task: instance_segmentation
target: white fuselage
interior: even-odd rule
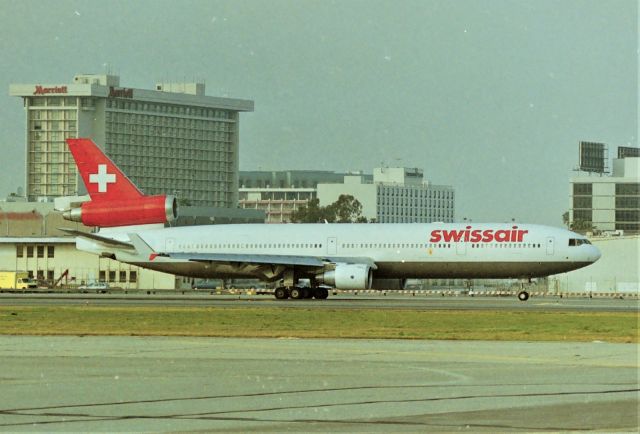
[[[267,225],[259,224],[195,226],[144,230],[135,232],[153,251],[162,254],[179,253],[196,255],[217,254],[242,255],[280,255],[318,258],[330,264],[369,261],[375,264],[374,278],[526,278],[544,276],[568,271],[588,265],[600,258],[600,251],[586,242],[571,246],[569,240],[587,240],[582,236],[563,229],[529,224],[433,224],[295,224]],[[216,278],[237,277],[262,277],[263,267],[253,267],[249,264],[179,260],[160,255],[152,259],[116,250],[116,259],[144,267],[187,276]],[[90,241],[78,239],[78,248],[100,254],[105,252],[105,248]],[[129,238],[127,228],[115,228],[103,233],[106,236],[126,242]]]

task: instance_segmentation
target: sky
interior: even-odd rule
[[[10,83],[70,83],[76,73],[117,73],[123,87],[151,89],[157,81],[205,81],[207,95],[255,100],[255,112],[240,115],[240,170],[318,170],[371,172],[382,165],[422,168],[428,181],[456,188],[456,220],[528,222],[561,226],[563,213],[569,209],[569,179],[578,163],[579,140],[607,142],[613,155],[617,146],[638,146],[638,1],[623,0],[449,1],[421,0],[355,0],[105,1],[58,1],[0,0],[0,186],[0,198],[24,185],[25,116],[20,98],[8,96]]]

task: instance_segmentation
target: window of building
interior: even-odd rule
[[[592,196],[574,196],[573,199],[573,208],[592,208]]]
[[[24,246],[22,245],[16,245],[16,255],[19,259],[20,258],[24,257]]]
[[[27,245],[27,257],[32,258],[34,255],[34,246],[32,245]]]
[[[616,209],[640,209],[640,196],[616,196],[615,205]]]
[[[55,256],[55,246],[47,246],[47,257],[50,258],[54,258]]]
[[[120,271],[119,274],[119,282],[126,282],[126,271]]]
[[[574,210],[573,215],[573,220],[575,221],[592,222],[592,210],[590,209],[586,209],[582,210]]]
[[[54,270],[47,270],[47,280],[51,282],[54,281],[55,277],[54,276]]]
[[[133,271],[133,270],[129,272],[129,282],[132,283],[136,283],[137,281],[137,271]]]
[[[640,195],[640,183],[617,183],[615,187],[616,189],[616,195]]]
[[[592,190],[593,184],[589,183],[574,183],[573,186],[573,194],[576,195],[590,195],[592,194]]]
[[[616,222],[624,222],[635,223],[640,222],[640,210],[616,210],[615,215],[616,213]]]
[[[43,258],[44,256],[44,246],[39,245],[38,247],[37,245],[37,257],[39,258]]]

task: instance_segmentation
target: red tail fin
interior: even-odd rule
[[[114,200],[133,199],[142,197],[144,195],[138,189],[101,150],[91,139],[83,138],[68,138],[66,141],[75,161],[91,199],[95,202],[106,200]]]
[[[174,220],[177,216],[177,203],[175,197],[163,195],[151,196],[145,196],[97,146],[91,139],[83,138],[66,140],[92,201],[84,202],[80,208],[73,208],[63,213],[63,218],[74,221],[80,221],[87,226],[111,227],[165,223]]]

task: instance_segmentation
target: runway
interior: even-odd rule
[[[236,431],[373,432],[476,431],[638,431],[638,358],[636,345],[600,343],[461,342],[446,341],[174,338],[102,337],[34,337],[0,336],[0,357],[2,393],[0,397],[0,430],[40,432],[65,431],[182,431],[232,432]]]
[[[287,308],[346,309],[397,309],[420,310],[494,310],[539,311],[559,310],[605,312],[632,312],[640,310],[639,299],[599,298],[581,298],[533,297],[524,303],[513,297],[474,297],[466,296],[454,297],[407,295],[341,294],[333,296],[326,300],[276,300],[271,295],[212,295],[208,293],[187,294],[159,293],[149,295],[140,293],[118,294],[0,294],[0,305],[67,305],[140,306],[159,305],[177,307],[181,306],[190,307],[196,306],[229,307],[237,308],[263,306]]]

